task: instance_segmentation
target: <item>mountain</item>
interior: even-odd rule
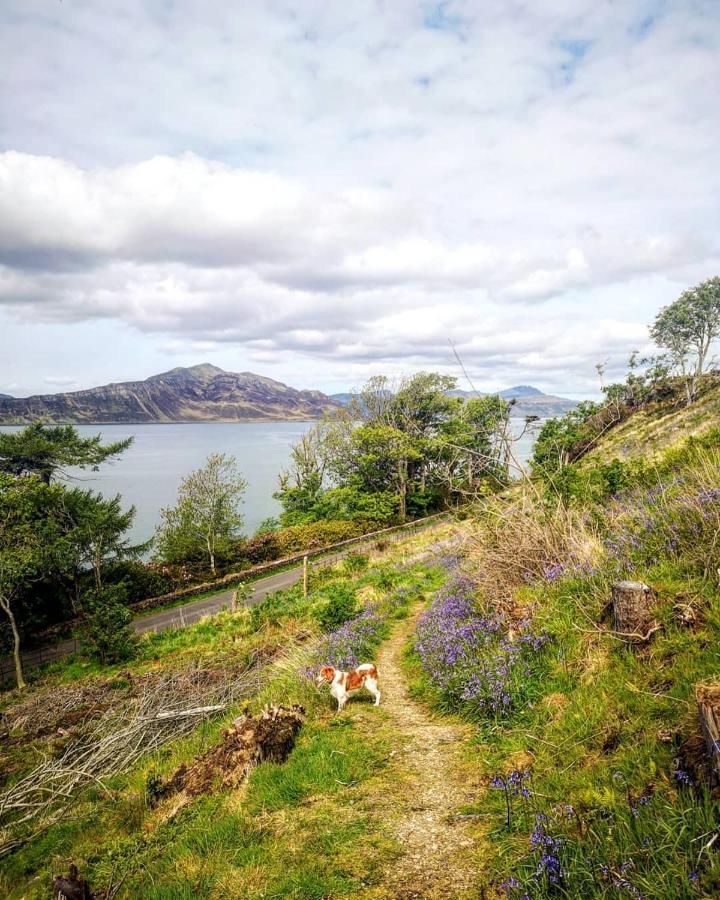
[[[4,394],[0,393],[0,399],[15,399],[11,396],[13,395]]]
[[[500,391],[498,395],[506,399],[510,399],[549,396],[543,394],[543,392],[533,386],[525,385],[519,385]]]
[[[518,385],[499,392],[499,396],[511,402],[512,406],[511,415],[515,417],[525,417],[530,415],[546,418],[561,416],[576,406],[577,402],[564,398],[545,394],[537,388],[529,385]],[[487,392],[453,389],[448,392],[449,396],[468,398],[480,396],[488,396]],[[331,394],[330,399],[343,406],[349,403],[353,395],[349,392]]]
[[[112,384],[81,391],[34,396],[27,398],[0,398],[0,424],[25,424],[37,421],[60,423],[125,423],[302,420],[318,418],[338,404],[319,391],[299,391],[275,380],[248,372],[230,373],[208,363],[186,368],[177,368],[141,381]]]
[[[511,403],[511,416],[516,417],[537,416],[541,418],[547,418],[561,416],[576,406],[577,402],[564,398],[546,394],[534,387],[527,385],[520,385],[497,392],[499,396]],[[449,391],[449,395],[469,398],[480,396],[488,396],[485,392],[456,389]]]
[[[329,395],[330,399],[334,401],[342,406],[347,406],[354,395],[350,392],[342,392],[340,393],[336,393]]]
[[[529,385],[518,385],[498,392],[499,396],[512,404],[511,415],[515,417],[537,416],[541,418],[547,418],[561,416],[575,407],[578,402],[565,398],[546,394],[537,388]],[[487,395],[486,393],[456,389],[449,392],[451,396],[459,396],[467,398]]]

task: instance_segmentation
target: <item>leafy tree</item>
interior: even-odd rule
[[[594,402],[584,401],[561,417],[548,419],[540,430],[534,448],[532,464],[534,473],[547,477],[551,476],[576,459],[595,435],[591,422],[592,417],[600,411],[601,407]]]
[[[56,519],[47,512],[56,506],[62,487],[55,485],[50,486],[34,476],[17,479],[0,473],[0,607],[8,619],[13,638],[13,652],[17,685],[20,690],[25,687],[21,654],[21,640],[16,613],[16,606],[21,592],[34,582],[39,580],[52,565],[52,558],[59,535]]]
[[[82,643],[89,652],[103,664],[119,662],[130,658],[135,652],[135,637],[131,628],[132,615],[127,605],[127,593],[123,585],[110,585],[89,593],[83,599]]]
[[[267,517],[261,521],[256,530],[254,535],[261,535],[269,533],[273,533],[279,530],[281,526],[279,520],[275,517]]]
[[[283,509],[280,522],[284,527],[307,523],[317,520],[312,511],[323,492],[323,484],[326,468],[324,446],[326,435],[322,422],[302,436],[299,442],[292,448],[289,468],[280,474],[278,491],[273,496],[281,502]]]
[[[36,422],[17,432],[0,434],[0,471],[16,476],[34,474],[47,484],[57,476],[68,478],[66,468],[75,467],[96,471],[101,463],[124,452],[134,442],[132,437],[103,446],[101,434],[91,438],[82,438],[75,427],[70,425],[46,425]]]
[[[374,377],[352,399],[348,407],[311,432],[309,440],[298,446],[290,471],[283,476],[278,495],[283,507],[280,523],[288,525],[330,518],[371,521],[386,524],[443,507],[460,495],[476,495],[485,483],[503,481],[503,442],[509,414],[508,404],[497,396],[466,400],[448,395],[456,380],[434,373],[419,373],[393,386],[386,377]]]
[[[712,344],[720,335],[720,277],[716,276],[686,291],[675,301],[661,310],[650,330],[653,340],[661,347],[667,350],[675,366],[679,368],[686,384],[688,402],[692,402],[695,396],[697,380],[705,370]]]
[[[103,572],[107,565],[114,564],[126,559],[138,559],[148,550],[150,543],[135,544],[126,536],[135,516],[135,506],[123,511],[121,507],[122,500],[120,495],[107,499],[98,493],[78,488],[64,490],[58,514],[59,523],[65,537],[62,567],[65,577],[70,579],[74,594],[74,604],[77,608],[84,573],[92,570],[95,590],[100,591],[103,585]]]
[[[238,471],[236,457],[216,453],[209,456],[204,467],[190,474],[180,483],[177,505],[161,510],[163,521],[157,532],[157,546],[160,557],[167,562],[181,562],[200,554],[206,555],[211,573],[216,574],[216,558],[218,553],[227,549],[240,538],[243,521],[239,508],[247,484]]]

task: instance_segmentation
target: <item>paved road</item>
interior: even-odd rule
[[[133,620],[131,626],[137,634],[153,631],[157,633],[173,628],[184,627],[193,623],[205,616],[213,614],[230,605],[233,592],[229,590],[208,597],[152,613]],[[261,602],[269,594],[298,582],[302,576],[302,565],[258,580],[248,585],[251,592],[246,602],[248,606]],[[23,654],[23,666],[28,668],[59,659],[79,650],[78,641],[71,639],[44,648]],[[359,543],[340,552],[325,557],[317,561],[325,564],[336,561],[367,546]],[[384,540],[399,540],[436,526],[438,521],[418,527],[410,532],[398,532],[387,536]],[[10,677],[14,671],[12,658],[0,659],[0,677]]]

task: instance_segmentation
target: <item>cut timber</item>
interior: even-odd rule
[[[720,685],[696,685],[696,695],[700,727],[712,765],[713,776],[715,784],[720,783]]]
[[[285,760],[293,748],[296,736],[303,722],[303,709],[297,705],[290,708],[275,705],[265,708],[258,716],[244,715],[235,720],[231,727],[223,731],[221,742],[188,765],[182,764],[160,791],[160,796],[168,796],[182,791],[191,796],[209,792],[215,787],[235,788],[240,785],[252,767],[264,761],[280,763]]]
[[[620,581],[612,585],[612,599],[614,626],[615,632],[629,643],[642,643],[648,641],[650,637],[659,627],[655,620],[653,615],[656,603],[656,596],[653,590],[647,585],[641,582],[627,581]]]

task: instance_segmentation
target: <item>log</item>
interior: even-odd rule
[[[182,764],[158,792],[159,797],[166,797],[184,791],[189,797],[207,793],[217,788],[238,788],[252,767],[264,761],[283,762],[291,751],[303,721],[303,709],[298,706],[288,707],[272,705],[263,709],[259,715],[242,715],[230,727],[222,732],[222,741],[188,764]]]
[[[696,685],[696,696],[700,729],[703,736],[712,768],[713,780],[716,785],[720,783],[720,685]]]
[[[615,632],[628,643],[643,643],[649,640],[652,634],[660,627],[653,616],[657,599],[653,589],[642,582],[626,581],[620,581],[612,585],[612,600],[614,627]]]

